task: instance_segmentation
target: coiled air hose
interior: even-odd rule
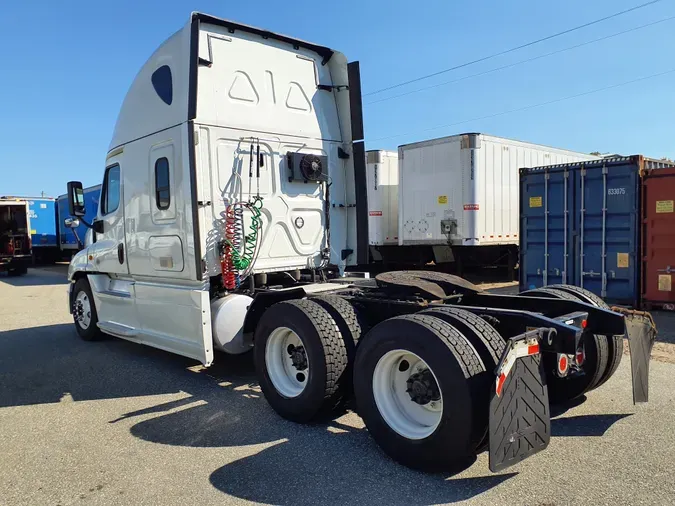
[[[224,287],[230,291],[239,287],[242,280],[250,274],[256,257],[259,244],[259,233],[262,227],[262,221],[261,217],[263,205],[263,200],[259,193],[260,168],[261,164],[259,140],[256,139],[257,147],[255,156],[257,168],[256,172],[257,186],[257,195],[251,198],[246,202],[235,202],[227,206],[224,213],[225,231],[221,247],[221,268]],[[251,214],[251,221],[248,234],[244,234],[244,214],[247,209]],[[249,181],[253,176],[254,144],[252,142],[250,154]]]

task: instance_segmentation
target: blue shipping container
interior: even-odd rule
[[[639,240],[640,216],[640,171],[649,161],[640,156],[632,156],[552,166],[520,169],[520,289],[524,290],[558,283],[571,284],[586,288],[611,303],[637,306],[639,298],[640,249]]]
[[[59,237],[61,250],[79,250],[78,242],[73,229],[65,227],[64,220],[70,216],[67,195],[58,196],[57,202]],[[85,213],[84,220],[90,223],[97,217],[101,186],[100,184],[95,186],[84,189]],[[82,222],[75,230],[81,242],[84,243],[87,228]]]
[[[26,198],[29,204],[29,212],[31,229],[32,245],[33,248],[45,248],[49,247],[54,248],[58,247],[57,235],[56,212],[55,198],[48,198],[40,197],[38,198]]]

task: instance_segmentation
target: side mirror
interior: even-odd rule
[[[70,215],[74,217],[81,217],[85,216],[85,207],[82,183],[78,181],[76,182],[67,182],[69,210]]]
[[[100,220],[94,220],[92,224],[92,230],[96,233],[103,234],[104,232],[104,221]]]
[[[73,229],[79,227],[80,223],[80,220],[76,218],[66,218],[65,220],[64,218],[64,223],[65,227]]]

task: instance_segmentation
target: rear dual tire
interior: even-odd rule
[[[602,385],[614,375],[622,359],[624,346],[623,335],[606,335],[608,342],[608,355],[607,366],[605,371],[597,385],[596,388]],[[604,302],[604,300],[589,290],[571,285],[549,285],[552,288],[565,291],[574,295],[586,302],[602,309],[610,310],[610,306]]]
[[[489,393],[493,378],[492,373],[487,371],[478,353],[464,335],[447,322],[428,314],[416,314],[391,318],[376,325],[362,340],[357,351],[354,369],[354,394],[359,414],[363,419],[372,437],[391,458],[408,467],[424,470],[449,470],[464,466],[472,461],[487,432]]]
[[[564,403],[577,398],[601,385],[607,379],[611,364],[609,360],[610,355],[609,338],[604,335],[595,335],[588,332],[583,332],[581,340],[584,350],[584,361],[581,367],[584,373],[583,375],[560,377],[556,374],[557,366],[556,355],[549,353],[543,356],[544,364],[547,375],[549,398],[551,403]],[[564,299],[590,303],[588,299],[584,298],[581,293],[572,289],[583,290],[567,285],[553,285],[547,287],[530,290],[521,294],[527,296],[537,296]]]

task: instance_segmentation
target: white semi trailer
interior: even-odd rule
[[[195,12],[186,26],[164,42],[141,69],[124,100],[106,158],[98,212],[86,247],[75,255],[69,267],[69,306],[79,336],[92,341],[110,335],[191,357],[209,366],[216,350],[236,354],[253,351],[259,383],[268,402],[282,417],[303,423],[339,408],[354,394],[358,412],[375,439],[395,460],[416,468],[450,468],[489,445],[491,470],[499,470],[547,447],[550,433],[549,400],[568,400],[602,384],[612,375],[621,357],[627,320],[640,332],[628,332],[640,346],[634,348],[636,400],[646,400],[646,370],[653,334],[637,313],[628,320],[582,290],[571,287],[546,288],[519,296],[487,295],[461,278],[435,273],[386,272],[373,280],[343,277],[345,268],[368,258],[368,212],[358,63],[348,63],[343,54],[322,46]],[[81,182],[67,184],[71,227],[86,213]]]
[[[513,276],[518,254],[520,213],[519,208],[519,170],[534,162],[539,166],[598,159],[592,155],[479,133],[466,133],[403,145],[398,148],[399,167],[399,224],[398,243],[409,258],[437,262],[455,261],[460,276],[464,266],[506,266]]]

